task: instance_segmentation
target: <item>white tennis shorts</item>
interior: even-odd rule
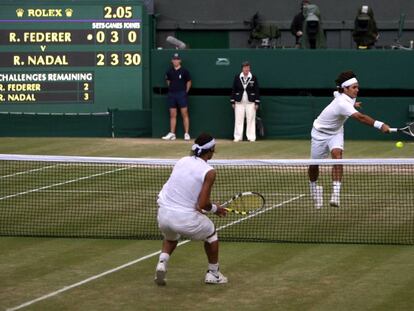
[[[327,134],[319,131],[312,127],[311,137],[312,135],[311,146],[311,159],[324,159],[329,157],[330,153],[333,149],[339,149],[344,150],[344,138],[343,131],[339,132],[335,134]]]
[[[191,212],[184,212],[182,213],[160,207],[158,210],[158,224],[160,229],[166,240],[172,241],[176,241],[182,236],[192,240],[204,240],[213,235],[215,231],[215,227],[212,221],[205,215],[197,211]]]

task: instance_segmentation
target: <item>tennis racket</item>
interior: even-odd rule
[[[402,128],[390,128],[389,131],[391,133],[400,132],[410,136],[414,137],[414,122],[413,122]]]
[[[235,195],[228,201],[222,204],[221,207],[226,209],[230,213],[242,215],[246,215],[254,213],[263,208],[265,204],[265,200],[263,196],[256,192],[243,192]]]

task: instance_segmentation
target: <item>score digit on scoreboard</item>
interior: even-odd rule
[[[140,5],[114,5],[82,4],[82,1],[54,1],[54,5],[28,4],[24,1],[14,5],[0,5],[0,105],[21,103],[32,104],[52,103],[61,104],[93,104],[101,91],[106,89],[107,85],[131,75],[130,69],[137,73],[137,80],[141,78],[142,47],[141,42],[142,9]],[[112,99],[105,93],[105,101],[116,101],[116,93]],[[137,87],[136,81],[131,81],[131,87]]]

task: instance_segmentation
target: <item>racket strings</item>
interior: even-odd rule
[[[254,195],[250,195],[248,196],[242,196],[234,200],[228,207],[237,211],[242,212],[249,212],[253,211],[262,207],[263,203],[263,201],[261,197]]]

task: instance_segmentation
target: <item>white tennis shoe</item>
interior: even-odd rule
[[[157,263],[156,272],[154,280],[157,285],[161,286],[165,286],[166,284],[166,279],[165,279],[167,271],[166,264],[165,262],[160,262],[158,264]]]
[[[169,132],[169,133],[161,138],[164,140],[174,140],[176,139],[176,135],[173,133]]]
[[[340,195],[337,193],[333,193],[331,197],[330,204],[330,206],[335,207],[340,207]]]
[[[205,283],[208,284],[223,284],[228,283],[228,278],[223,275],[220,271],[215,272],[207,271],[205,278]]]
[[[184,140],[186,141],[190,141],[191,139],[190,135],[187,133],[185,133],[184,136]]]
[[[321,186],[316,186],[314,190],[313,190],[311,194],[313,199],[314,203],[316,209],[321,209],[323,206],[323,187]]]

